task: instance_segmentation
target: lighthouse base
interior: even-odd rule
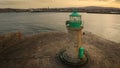
[[[86,64],[87,64],[88,61],[88,57],[85,53],[84,56],[82,59],[78,58],[73,58],[69,57],[66,53],[65,55],[65,50],[63,51],[61,51],[58,56],[60,60],[64,63],[68,65],[77,66],[82,66]]]

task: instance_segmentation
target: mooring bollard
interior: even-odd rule
[[[79,57],[81,60],[84,56],[84,49],[85,48],[81,47],[79,49]]]

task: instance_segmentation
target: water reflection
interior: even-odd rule
[[[58,31],[65,32],[67,31],[65,25],[65,21],[69,19],[69,15],[72,13],[1,13],[0,16],[0,33],[2,33],[14,31],[18,31],[18,30],[23,32],[25,34],[29,34],[47,31]],[[91,32],[94,34],[98,34],[97,35],[110,40],[120,43],[120,15],[106,14],[91,14],[81,13],[82,15],[82,19],[84,22],[84,26],[85,28],[83,29]]]
[[[84,23],[85,21],[85,26],[86,28],[85,29],[94,33],[95,34],[96,34],[102,37],[110,40],[115,41],[119,43],[120,41],[120,33],[119,35],[120,31],[120,27],[119,23],[120,25],[120,20],[117,18],[120,18],[120,15],[116,15],[104,14],[83,14],[84,18],[83,16]]]

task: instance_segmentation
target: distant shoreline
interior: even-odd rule
[[[42,11],[44,12],[40,11],[38,12],[34,11],[32,12],[0,12],[1,13],[44,13],[49,12],[54,13],[52,12],[61,13],[68,13],[72,11]],[[112,13],[107,12],[109,13],[103,12],[81,12],[84,13],[97,14],[120,14],[120,12],[117,12],[115,13],[113,12],[114,13],[110,12]]]
[[[15,12],[16,13],[27,12],[34,13],[47,12],[73,12],[75,9],[79,12],[87,13],[91,13],[104,14],[120,14],[120,8],[106,7],[90,6],[86,7],[73,7],[59,8],[32,8],[26,9],[12,8],[0,8],[0,13],[11,13]]]
[[[104,13],[92,12],[88,12],[86,13],[97,14],[120,14],[120,13]]]

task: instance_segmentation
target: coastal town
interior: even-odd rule
[[[34,8],[24,9],[10,8],[2,8],[0,9],[0,13],[11,12],[71,12],[75,9],[76,9],[80,12],[93,13],[104,13],[108,14],[106,13],[111,14],[120,14],[120,8],[104,7],[99,7],[93,6],[89,6],[87,7],[80,7],[74,8],[76,7],[62,8],[49,8],[51,7],[43,8]]]

